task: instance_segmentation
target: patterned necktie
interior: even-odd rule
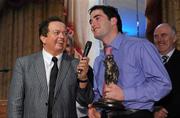
[[[105,69],[105,82],[107,85],[111,83],[117,84],[118,80],[119,72],[118,67],[114,59],[114,56],[112,54],[112,47],[107,47],[103,50],[105,50],[106,57],[104,61]]]
[[[162,55],[163,64],[167,63],[167,61],[169,57],[165,55],[163,57]]]
[[[52,118],[52,109],[54,102],[54,93],[56,82],[58,72],[58,68],[57,63],[58,59],[55,57],[53,57],[52,60],[54,63],[54,64],[51,70],[50,77],[49,92],[48,107],[48,118]]]

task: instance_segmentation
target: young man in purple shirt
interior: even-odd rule
[[[170,92],[171,88],[171,82],[168,74],[161,61],[159,54],[157,50],[152,43],[145,39],[134,38],[123,35],[122,28],[122,24],[121,19],[116,8],[109,6],[100,5],[96,5],[89,10],[90,16],[90,21],[91,29],[93,33],[95,38],[103,42],[103,46],[112,46],[112,52],[114,59],[117,64],[119,71],[118,84],[112,84],[106,85],[104,81],[104,70],[105,70],[104,66],[105,54],[103,50],[101,51],[99,56],[96,58],[93,69],[94,69],[94,87],[95,97],[94,101],[96,101],[100,98],[104,98],[117,100],[121,101],[125,108],[127,112],[123,114],[120,114],[116,117],[131,118],[153,118],[153,113],[152,113],[154,102],[159,100]],[[94,118],[102,117],[100,113],[96,111],[96,109],[89,104],[89,117],[91,118],[96,117]]]

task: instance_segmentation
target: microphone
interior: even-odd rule
[[[82,56],[85,57],[87,56],[89,52],[92,45],[92,42],[91,41],[87,41],[86,45],[85,46],[84,51]],[[78,73],[81,73],[82,70],[78,70]]]
[[[88,54],[92,45],[92,42],[91,41],[87,41],[86,45],[85,46],[84,52],[83,53],[83,57],[86,57]]]

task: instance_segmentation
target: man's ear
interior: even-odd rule
[[[173,40],[174,43],[176,43],[177,39],[176,35],[174,35]]]
[[[110,20],[112,25],[117,25],[117,19],[114,17],[113,16]]]
[[[40,39],[44,45],[46,42],[46,37],[42,35],[41,34]]]

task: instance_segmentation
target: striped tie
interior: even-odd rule
[[[163,57],[162,55],[163,64],[167,63],[168,57],[169,56],[164,55]]]

